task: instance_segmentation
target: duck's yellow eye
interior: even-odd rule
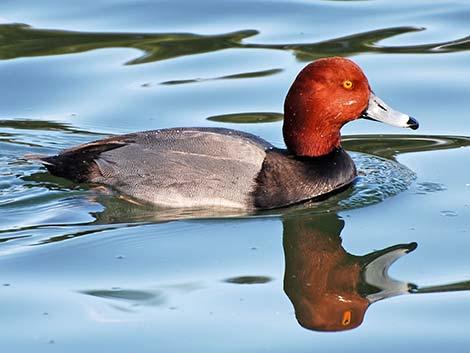
[[[343,82],[343,86],[344,88],[350,90],[348,89],[352,89],[353,85],[353,84],[350,80],[346,80]]]
[[[348,326],[350,324],[351,320],[351,312],[352,311],[348,310],[343,313],[342,321],[342,325],[344,326]]]

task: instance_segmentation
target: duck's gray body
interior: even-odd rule
[[[54,174],[79,182],[87,182],[103,184],[136,199],[167,207],[224,207],[250,209],[266,209],[280,207],[325,195],[350,184],[356,176],[354,164],[348,154],[340,148],[323,157],[310,158],[290,156],[287,151],[274,148],[271,144],[253,135],[233,130],[217,128],[176,128],[135,133],[93,142],[67,150],[57,156],[37,158]]]

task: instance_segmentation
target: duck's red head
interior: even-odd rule
[[[290,89],[285,100],[283,134],[287,148],[297,156],[319,156],[327,154],[340,145],[341,138],[340,129],[346,123],[361,117],[365,117],[402,127],[410,127],[414,129],[418,127],[418,123],[407,115],[395,111],[374,95],[370,88],[367,78],[359,66],[349,59],[338,57],[318,59],[304,68],[298,75]]]

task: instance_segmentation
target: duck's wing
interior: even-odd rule
[[[252,192],[255,186],[256,178],[262,168],[267,149],[272,147],[269,143],[253,135],[227,129],[191,128],[158,130],[126,135],[88,143],[65,151],[57,156],[36,159],[43,163],[53,174],[79,182],[90,182],[108,185],[121,192],[138,199],[165,206],[218,206],[244,208],[253,207]]]

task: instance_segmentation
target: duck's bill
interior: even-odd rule
[[[368,119],[385,123],[393,126],[405,128],[410,128],[414,130],[418,129],[419,125],[418,121],[408,115],[402,113],[395,110],[389,106],[372,92],[371,91],[368,106],[364,112],[362,113],[361,117]]]

